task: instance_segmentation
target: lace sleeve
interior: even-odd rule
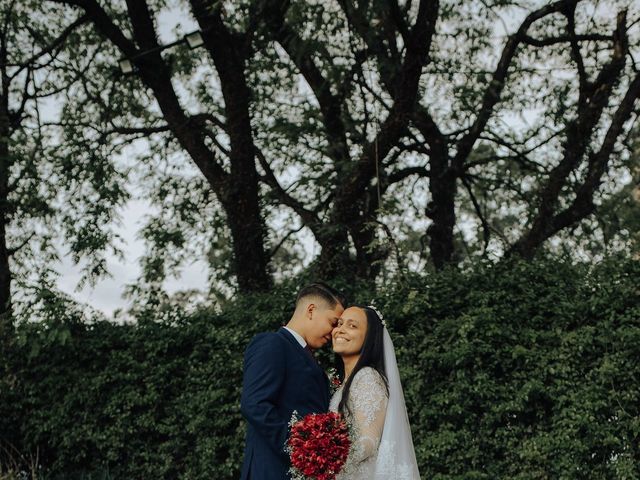
[[[384,425],[387,402],[388,401],[386,388],[383,380],[374,368],[366,367],[357,373],[353,380],[349,394],[348,404],[355,429],[355,436],[352,447],[345,469],[348,469],[349,463],[353,467],[370,457],[378,448]]]

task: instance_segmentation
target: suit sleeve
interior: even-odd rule
[[[290,419],[281,417],[278,412],[277,403],[279,395],[285,381],[285,355],[278,342],[272,335],[259,335],[251,341],[246,350],[244,358],[243,384],[241,400],[241,411],[243,415],[272,449],[275,453],[288,461],[288,456],[284,450],[285,444],[288,434],[288,423]]]

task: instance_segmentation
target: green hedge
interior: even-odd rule
[[[640,479],[640,362],[640,262],[613,258],[593,267],[543,259],[535,262],[477,266],[464,274],[452,271],[402,279],[380,290],[376,296],[394,335],[421,472],[428,479]],[[239,413],[242,353],[253,333],[275,329],[289,318],[295,287],[290,284],[265,295],[240,298],[220,314],[204,311],[188,315],[177,310],[164,314],[142,313],[136,325],[119,326],[104,322],[88,323],[71,311],[61,311],[54,321],[21,325],[15,348],[6,357],[0,393],[0,424],[3,440],[26,456],[38,453],[43,469],[42,478],[98,478],[237,479],[241,462],[245,426]],[[322,358],[327,365],[332,359],[327,351]],[[360,294],[367,301],[371,293]]]

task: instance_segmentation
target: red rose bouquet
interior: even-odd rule
[[[292,478],[297,479],[333,480],[340,471],[347,458],[351,444],[348,425],[342,415],[338,413],[330,412],[318,414],[308,414],[302,419],[292,423],[290,436],[287,442],[287,450],[290,456]]]

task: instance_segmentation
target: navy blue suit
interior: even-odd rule
[[[286,329],[282,328],[277,332],[261,333],[254,337],[245,351],[241,411],[248,424],[241,480],[281,480],[289,478],[288,471],[290,464],[288,456],[284,449],[289,431],[288,424],[295,409],[300,417],[310,413],[327,412],[329,400],[328,378],[313,358]]]

